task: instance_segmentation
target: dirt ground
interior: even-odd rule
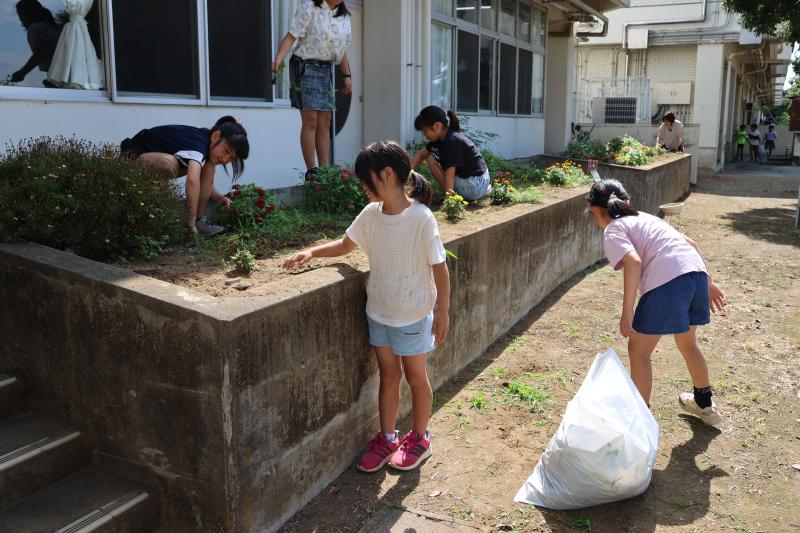
[[[526,316],[510,332],[435,394],[432,427],[434,454],[419,470],[400,474],[390,470],[366,476],[351,467],[285,526],[284,532],[358,531],[370,517],[392,505],[423,511],[502,531],[607,532],[800,532],[800,472],[791,466],[800,462],[800,234],[792,230],[799,181],[796,177],[735,176],[704,177],[689,197],[683,215],[671,222],[698,241],[713,275],[729,297],[729,307],[699,334],[725,420],[717,430],[681,414],[677,404],[678,392],[692,389],[682,359],[671,339],[663,339],[654,355],[654,390],[652,405],[662,433],[652,484],[645,494],[627,501],[573,512],[556,512],[512,502],[517,489],[525,482],[557,427],[567,402],[575,393],[596,353],[613,345],[627,364],[626,346],[617,331],[622,295],[622,276],[603,263],[577,275]],[[507,394],[504,384],[519,379],[545,395],[537,410]],[[410,421],[404,419],[399,428],[407,431]]]
[[[366,255],[358,250],[342,258],[317,259],[302,269],[288,272],[282,268],[283,259],[291,252],[286,250],[257,260],[257,269],[250,275],[243,275],[222,264],[222,257],[212,254],[199,254],[187,249],[180,249],[162,255],[152,260],[139,260],[118,265],[138,273],[175,284],[223,299],[269,295],[274,296],[289,296],[300,292],[313,283],[314,271],[324,264],[344,263],[355,269],[365,270],[369,267]],[[440,231],[445,242],[477,230],[489,224],[496,224],[580,193],[584,188],[569,189],[540,186],[544,201],[538,204],[519,204],[503,206],[494,206],[486,199],[470,206],[463,220],[456,223],[449,223],[440,211],[436,213],[439,223]],[[249,286],[245,290],[237,290],[232,282],[232,278],[239,278]],[[224,235],[213,238],[225,239]]]

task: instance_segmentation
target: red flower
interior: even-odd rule
[[[242,193],[238,190],[236,190],[233,194],[234,197],[240,197]]]
[[[256,205],[256,207],[260,209],[264,207],[265,203],[265,201],[263,197],[261,197],[257,200]]]
[[[268,213],[266,214],[272,213],[275,209],[275,204],[271,204],[266,207],[265,213]]]
[[[263,196],[265,192],[266,191],[262,188],[258,187],[256,188],[255,189],[256,193],[257,193],[261,196]]]
[[[346,174],[342,173],[341,176],[341,180],[344,182],[348,182],[349,178]]]
[[[321,192],[325,189],[320,185],[315,185],[314,188],[317,192]]]

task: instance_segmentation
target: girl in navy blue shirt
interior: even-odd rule
[[[421,111],[415,120],[415,129],[423,133],[428,142],[426,146],[417,152],[412,161],[414,171],[426,160],[433,175],[445,191],[454,191],[469,201],[475,201],[488,195],[491,189],[491,182],[487,165],[479,150],[471,140],[460,132],[460,126],[456,113],[434,106],[428,106]]]
[[[224,116],[211,129],[180,125],[160,126],[142,130],[132,138],[126,139],[121,143],[121,151],[124,155],[145,163],[170,178],[186,176],[186,196],[188,216],[187,224],[192,231],[210,235],[222,232],[224,228],[201,220],[207,209],[209,199],[229,210],[230,199],[215,189],[213,182],[217,165],[232,165],[234,182],[240,176],[244,168],[244,160],[249,156],[249,143],[246,131],[234,117]]]

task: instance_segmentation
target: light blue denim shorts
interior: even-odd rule
[[[334,111],[335,107],[335,97],[332,65],[305,62],[294,55],[290,61],[290,98],[293,107],[303,110]]]
[[[390,346],[396,356],[410,356],[426,354],[434,350],[435,344],[435,338],[432,333],[433,317],[433,311],[427,317],[413,324],[400,327],[392,327],[381,324],[368,317],[370,344],[376,347]]]
[[[488,168],[482,176],[477,176],[466,178],[462,178],[456,175],[454,187],[456,192],[468,201],[476,201],[488,195],[491,189],[491,181]]]

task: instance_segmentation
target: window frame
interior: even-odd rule
[[[103,70],[106,82],[106,89],[100,90],[59,89],[55,88],[10,86],[0,86],[0,101],[11,101],[15,100],[38,101],[130,104],[174,105],[198,107],[287,108],[291,105],[289,99],[276,99],[275,94],[275,87],[272,88],[272,101],[258,101],[213,99],[210,93],[210,73],[208,47],[209,43],[209,32],[207,24],[207,0],[196,0],[197,12],[198,98],[171,97],[159,94],[125,95],[119,94],[116,81],[116,67],[117,63],[113,24],[113,6],[111,0],[96,0],[100,11],[99,15],[103,58]],[[276,0],[269,0],[271,37],[273,40],[277,29],[274,13]],[[360,7],[361,2],[353,2]]]
[[[450,26],[453,30],[453,56],[452,60],[455,68],[458,52],[458,42],[457,35],[458,31],[463,31],[477,35],[479,39],[486,38],[494,40],[492,88],[493,94],[492,102],[493,110],[480,109],[480,61],[477,66],[478,92],[478,112],[458,112],[468,116],[492,116],[516,118],[544,118],[544,110],[546,106],[544,93],[543,98],[542,113],[533,113],[533,103],[531,102],[532,114],[519,114],[517,109],[519,65],[519,49],[530,51],[534,55],[543,55],[543,65],[546,65],[547,57],[546,37],[548,16],[546,8],[532,1],[526,0],[516,0],[517,12],[515,16],[515,37],[500,32],[500,2],[497,2],[494,14],[495,22],[495,30],[486,29],[481,24],[480,12],[477,18],[477,23],[471,23],[459,18],[455,11],[456,0],[451,0],[453,14],[449,16],[431,11],[431,24],[435,23]],[[517,51],[515,63],[514,84],[514,103],[515,114],[499,113],[500,87],[501,83],[500,70],[500,50],[502,44],[512,45]],[[520,39],[516,36],[518,25],[519,8],[522,3],[529,6],[535,11],[541,12],[544,16],[545,47],[534,41],[533,20],[531,20],[530,37],[527,41]],[[454,71],[451,94],[454,109],[458,109],[457,94],[458,75]],[[542,73],[543,87],[546,87],[546,67]],[[533,76],[531,82],[531,92],[533,96]]]

